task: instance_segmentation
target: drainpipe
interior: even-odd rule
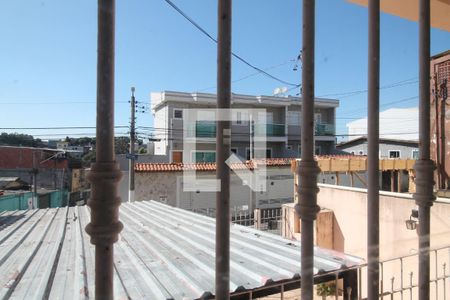
[[[118,234],[123,228],[122,222],[118,221],[120,200],[117,191],[118,183],[121,177],[121,172],[118,165],[115,161],[114,146],[114,44],[115,22],[115,0],[98,0],[98,40],[97,63],[97,101],[96,146],[96,162],[92,166],[88,178],[92,185],[91,197],[88,202],[91,209],[91,222],[87,225],[85,230],[91,237],[91,243],[95,245],[95,299],[114,299],[113,278],[114,270],[113,263],[114,251],[113,244],[118,240]]]
[[[380,47],[380,0],[369,0],[368,49],[368,162],[368,173],[367,210],[368,219],[367,222],[367,244],[368,272],[367,282],[368,288],[368,299],[373,300],[378,299],[379,289],[379,93]]]
[[[216,158],[216,177],[220,182],[220,190],[216,194],[216,256],[215,260],[216,264],[215,275],[215,295],[216,299],[221,300],[229,299],[230,265],[230,177],[230,170],[225,162],[230,155],[231,132],[230,119],[225,116],[221,116],[219,112],[217,117]],[[217,109],[229,109],[231,101],[231,42],[232,0],[218,0],[218,34],[217,57]]]
[[[297,164],[296,173],[299,180],[297,187],[297,191],[299,198],[299,202],[294,206],[296,211],[301,220],[301,299],[309,300],[313,299],[314,263],[314,221],[319,208],[317,205],[317,177],[320,171],[317,163],[314,158],[314,70],[315,16],[315,0],[303,0],[303,9],[302,52],[303,57],[302,78],[302,115],[301,138],[301,159]]]
[[[433,173],[436,167],[430,157],[430,0],[420,0],[419,5],[419,142],[419,157],[414,166],[416,174],[416,192],[414,196],[415,201],[419,208],[419,226],[418,230],[419,240],[419,300],[429,299],[430,291],[430,257],[429,253],[430,241],[430,208],[433,204],[435,198],[433,194],[433,184],[434,186]]]

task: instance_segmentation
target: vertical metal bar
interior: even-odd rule
[[[231,131],[229,118],[221,118],[217,122],[216,153],[216,165],[217,163],[216,177],[220,182],[220,191],[216,193],[216,254],[215,295],[218,300],[225,299],[229,299],[230,263],[230,177],[230,170],[225,162],[230,155],[230,151]],[[217,57],[217,109],[229,109],[231,101],[231,48],[232,0],[218,0],[218,34]]]
[[[302,53],[303,57],[302,80],[302,115],[301,138],[301,161],[297,164],[296,173],[299,179],[298,189],[299,203],[296,204],[295,209],[301,220],[301,299],[308,300],[313,299],[314,253],[314,229],[313,225],[319,208],[317,205],[317,177],[320,171],[317,163],[314,158],[314,81],[315,73],[314,69],[315,17],[315,0],[304,0],[302,9],[303,13],[302,40]]]
[[[130,132],[130,142],[129,151],[131,156],[129,159],[129,197],[128,202],[134,202],[135,188],[135,169],[134,171],[135,163],[135,157],[134,159],[135,151],[135,140],[136,136],[135,127],[135,117],[136,105],[134,93],[136,88],[132,87],[131,90],[132,94],[131,99],[131,109]]]
[[[437,250],[434,250],[435,258],[435,280],[436,278],[435,284],[436,294],[435,296],[437,300],[438,298],[438,281],[439,283],[438,278],[438,263]]]
[[[410,272],[409,276],[410,274],[410,300],[412,300],[412,288],[413,282],[412,280],[413,276],[413,272]]]
[[[338,300],[339,295],[338,286],[338,273],[335,273],[335,283],[334,281],[335,289],[335,300]]]
[[[373,300],[378,298],[379,288],[379,97],[380,53],[380,0],[370,0],[368,8],[369,10],[368,55],[368,180],[367,184],[368,188],[368,202],[367,209],[368,219],[367,234],[368,238],[367,243],[368,271],[368,299]]]
[[[419,300],[429,299],[430,291],[430,254],[429,250],[430,244],[430,208],[433,204],[435,198],[433,194],[433,184],[434,186],[433,172],[435,168],[433,161],[430,160],[430,0],[420,0],[419,3],[419,141],[419,157],[414,166],[416,173],[416,192],[414,196],[416,203],[419,207],[419,266],[418,282],[419,288]]]
[[[280,300],[284,300],[284,284],[281,284],[281,295]]]
[[[380,294],[383,295],[384,293],[384,265],[382,261],[380,264],[380,275],[381,273],[380,280]]]
[[[87,225],[85,230],[91,237],[91,243],[95,245],[95,299],[113,299],[113,262],[114,252],[113,244],[117,241],[118,235],[123,226],[118,218],[120,201],[117,191],[118,183],[121,177],[121,172],[118,165],[115,161],[114,146],[114,68],[115,24],[115,0],[98,0],[98,40],[97,63],[97,112],[96,135],[96,161],[92,166],[88,178],[92,184],[92,192],[88,204],[91,208],[91,222]]]
[[[403,286],[404,288],[403,281],[403,258],[400,258],[401,270],[401,274],[400,279],[401,277],[400,284],[401,296],[401,300],[403,300]]]
[[[391,280],[391,289],[390,296],[391,300],[395,299],[394,298],[394,283],[395,277],[392,277]]]
[[[446,299],[446,279],[447,281],[446,274],[446,263],[444,263],[443,266],[443,290],[444,300]]]
[[[362,271],[360,266],[358,269],[358,300],[361,300],[362,298]]]

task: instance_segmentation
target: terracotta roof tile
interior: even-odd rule
[[[181,163],[137,163],[135,166],[135,172],[181,172],[185,170],[206,171],[216,171],[216,163],[189,163],[185,164]],[[246,162],[233,164],[232,163],[231,168],[235,170],[239,170],[248,169],[252,170],[259,165],[264,165],[268,167],[290,166],[292,161],[297,159],[295,158],[270,158],[266,159],[247,160]],[[322,156],[316,156],[317,159],[324,158],[335,158],[340,159],[344,158],[355,157],[354,155],[324,155]],[[364,156],[360,157],[364,159]]]

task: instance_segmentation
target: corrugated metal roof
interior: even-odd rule
[[[121,204],[119,217],[125,226],[115,247],[115,295],[117,299],[196,299],[214,292],[215,219],[151,201]],[[6,212],[0,213],[0,298],[34,299],[46,296],[50,299],[86,299],[94,296],[94,248],[84,230],[90,218],[88,206],[65,208]],[[300,277],[300,242],[290,241],[275,235],[238,225],[231,225],[231,274],[230,291],[258,288],[268,283]],[[335,270],[362,263],[361,259],[337,252],[315,248],[315,272]]]

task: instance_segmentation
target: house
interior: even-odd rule
[[[216,204],[214,198],[215,192],[197,190],[189,191],[184,189],[185,183],[183,175],[184,170],[195,170],[199,179],[215,179],[216,163],[197,163],[193,164],[173,163],[138,163],[135,167],[135,201],[141,201],[151,199],[172,206],[195,211],[215,211]],[[254,209],[267,209],[280,208],[283,203],[293,202],[293,193],[292,189],[293,177],[291,170],[291,159],[285,159],[267,159],[263,161],[247,161],[241,164],[235,164],[231,167],[235,170],[248,168],[249,171],[254,171],[263,166],[265,171],[267,190],[258,192],[252,190],[236,172],[232,172],[230,181],[231,191],[231,204],[232,210],[237,212],[252,213]]]
[[[431,141],[430,150],[431,157],[435,162],[437,167],[435,179],[438,191],[439,190],[450,190],[450,160],[448,156],[450,152],[450,145],[447,143],[450,138],[450,111],[448,95],[448,90],[450,87],[450,50],[436,55],[431,58],[430,65],[431,81],[430,79],[431,91],[430,99]],[[443,194],[448,196],[448,191]]]
[[[36,179],[38,187],[58,189],[69,185],[69,171],[70,165],[64,151],[50,148],[42,148],[15,146],[0,146],[0,177],[19,177],[27,182],[33,183]]]
[[[385,138],[379,138],[379,158],[384,159],[389,158],[396,159],[394,158],[407,159],[418,159],[418,141],[389,139]],[[339,143],[336,147],[337,149],[349,154],[358,155],[367,155],[368,146],[367,143],[367,137],[366,136]]]
[[[265,109],[266,126],[265,130],[266,136],[266,158],[275,158],[298,157],[300,153],[301,121],[301,115],[302,103],[301,98],[289,96],[285,97],[265,96],[256,96],[232,94],[232,109],[239,109],[232,122],[231,135],[231,151],[243,159],[251,159],[251,146],[250,148],[252,132],[258,129],[258,124],[251,126],[245,114],[247,109]],[[183,133],[190,128],[183,128],[184,109],[202,109],[215,108],[216,102],[216,95],[207,93],[192,93],[167,91],[156,93],[151,93],[151,104],[153,111],[155,132],[155,155],[169,155],[169,162],[182,162],[183,150]],[[315,154],[328,154],[333,152],[335,148],[335,117],[336,109],[339,105],[339,100],[317,98],[315,104]],[[215,151],[216,135],[214,122],[197,122],[189,125],[195,126],[195,136],[198,138],[195,153],[191,153],[197,162],[215,162]]]
[[[379,116],[380,120],[379,125],[379,134],[381,139],[406,140],[419,141],[419,130],[418,124],[419,112],[418,107],[413,107],[411,108],[393,108],[380,112]],[[353,139],[365,136],[367,136],[367,117],[347,123],[346,125],[348,129],[348,135]]]

